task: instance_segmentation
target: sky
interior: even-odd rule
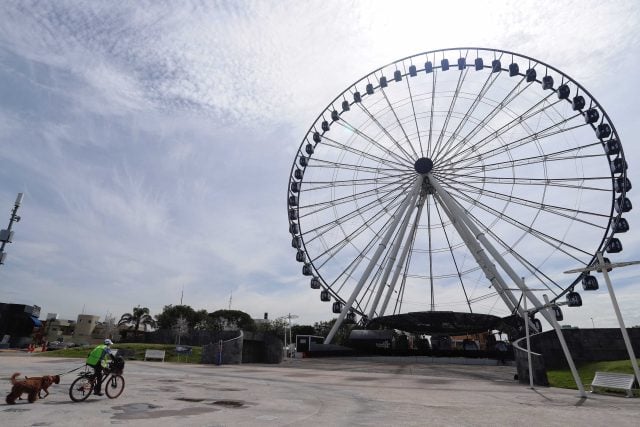
[[[300,272],[288,231],[286,188],[298,147],[315,118],[335,96],[361,77],[383,65],[412,54],[446,47],[477,46],[515,51],[553,65],[585,86],[609,113],[625,147],[631,182],[640,186],[636,135],[640,134],[640,123],[637,119],[640,5],[634,1],[559,1],[543,4],[533,1],[404,1],[393,3],[377,1],[262,1],[160,2],[6,1],[0,3],[0,196],[0,226],[6,228],[17,192],[25,193],[5,264],[0,267],[0,301],[41,306],[43,315],[56,312],[60,318],[75,319],[79,313],[119,317],[139,304],[157,315],[165,305],[182,303],[210,311],[232,307],[256,318],[294,315],[294,323],[311,324],[334,316]],[[602,280],[600,291],[585,297],[582,309],[565,310],[565,323],[585,327],[615,327],[615,317]],[[611,275],[627,326],[640,324],[640,288],[637,283],[638,266],[614,271]],[[623,237],[624,250],[615,260],[640,260],[640,241],[634,228],[640,223],[636,210],[626,215],[632,230]]]

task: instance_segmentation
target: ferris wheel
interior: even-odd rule
[[[596,278],[585,273],[569,278],[561,272],[579,265],[595,265],[597,252],[616,253],[623,249],[619,235],[630,229],[623,215],[633,207],[627,195],[631,189],[624,152],[612,121],[597,100],[576,81],[547,63],[511,52],[482,48],[454,48],[425,52],[390,63],[361,78],[336,97],[310,126],[294,158],[287,190],[289,229],[302,273],[338,316],[334,330],[344,321],[365,323],[375,317],[414,312],[458,312],[509,315],[518,312],[523,294],[537,307],[541,290],[554,302],[575,306],[582,305],[578,285],[585,291],[599,288]]]

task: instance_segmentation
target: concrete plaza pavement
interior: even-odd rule
[[[85,402],[73,404],[68,395],[68,389],[76,373],[64,374],[60,384],[52,386],[48,397],[31,405],[24,399],[14,405],[0,404],[0,426],[103,426],[117,424],[147,426],[300,426],[304,425],[325,426],[571,426],[637,426],[640,419],[640,399],[594,394],[582,400],[575,391],[553,388],[531,389],[512,380],[516,369],[511,366],[475,366],[429,363],[425,359],[399,358],[329,358],[287,360],[279,365],[246,364],[221,366],[129,361],[125,369],[126,388],[118,399],[92,396]],[[29,376],[63,373],[82,365],[84,360],[36,356],[0,354],[0,378],[5,395],[10,391],[9,377],[16,372]]]

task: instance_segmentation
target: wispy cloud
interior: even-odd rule
[[[285,187],[297,146],[311,122],[338,93],[371,70],[404,56],[444,46],[483,45],[517,51],[551,63],[588,86],[611,113],[618,130],[629,140],[637,129],[633,103],[637,85],[630,70],[637,69],[639,7],[633,2],[562,2],[541,6],[535,2],[406,2],[394,8],[378,2],[295,1],[190,2],[178,4],[151,1],[128,4],[60,1],[52,2],[3,2],[0,7],[0,130],[2,142],[0,203],[9,206],[19,190],[27,194],[6,265],[0,267],[3,282],[14,284],[6,297],[16,302],[40,304],[47,311],[74,318],[78,311],[123,313],[140,303],[156,313],[166,304],[177,303],[183,285],[187,304],[211,310],[224,307],[233,291],[233,306],[260,318],[266,310],[273,316],[296,312],[305,323],[331,318],[330,309],[309,286],[290,248],[285,209]],[[631,290],[632,270],[619,279],[629,316],[638,308],[628,303],[636,297]],[[625,237],[624,259],[640,256],[640,242],[631,234]],[[589,311],[599,311],[607,302],[589,297]],[[629,159],[637,158],[637,149],[629,142]],[[580,315],[576,323],[588,325],[590,316]],[[640,182],[632,163],[631,180]],[[628,219],[640,225],[634,210]]]

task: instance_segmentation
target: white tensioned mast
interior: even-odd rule
[[[457,219],[463,222],[468,229],[475,237],[476,245],[478,241],[484,246],[494,259],[524,294],[534,305],[538,309],[544,306],[538,299],[526,286],[523,279],[516,273],[510,265],[487,239],[485,235],[453,198],[437,181],[430,173],[426,176],[430,183],[436,190],[436,195],[441,203],[448,211],[451,220]],[[546,311],[541,310],[540,312],[550,324],[553,324]],[[505,285],[504,290],[513,297],[513,295]],[[501,285],[504,285],[503,280]]]
[[[474,258],[507,307],[512,311],[518,311],[521,315],[523,310],[519,306],[516,298],[480,244],[479,240],[485,246],[507,273],[515,273],[504,260],[451,197],[433,178],[430,173],[433,164],[430,159],[423,158],[417,161],[415,166],[418,176],[415,185],[407,195],[379,246],[342,310],[337,320],[326,338],[325,343],[330,343],[353,304],[403,217],[402,223],[390,252],[389,260],[386,266],[372,305],[369,312],[370,317],[374,314],[392,268],[396,260],[402,238],[405,234],[413,209],[406,209],[410,206],[415,206],[420,214],[426,197],[422,197],[416,207],[416,201],[421,191],[429,192],[429,184],[435,189],[434,195],[442,205],[446,214],[471,252]],[[400,269],[406,258],[412,233],[410,233],[388,290],[388,292],[379,315],[383,315],[398,278]],[[524,292],[526,291],[521,279],[516,276],[509,274]],[[536,307],[542,306],[529,291],[526,295],[530,296]],[[417,224],[419,218],[416,218],[413,229]]]
[[[517,300],[508,287],[469,229],[465,226],[463,222],[450,213],[447,205],[441,202],[444,210],[455,228],[469,249],[477,263],[482,269],[490,283],[492,284],[509,310],[514,311],[518,306]],[[382,306],[379,311],[379,316],[383,316],[386,311],[388,303],[397,283],[401,269],[405,262],[409,250],[411,246],[411,241],[426,199],[426,195],[434,192],[429,189],[430,182],[425,179],[424,184],[425,197],[422,197],[417,207],[418,211],[412,232],[407,236],[407,240],[388,289],[387,294]],[[384,274],[383,280],[381,280],[376,297],[369,313],[369,318],[373,317],[379,301],[379,296],[385,287],[389,272],[393,266],[397,255],[397,250],[401,242],[401,239],[405,232],[409,216],[412,212],[408,212],[402,230],[398,233],[396,241]]]
[[[395,263],[397,255],[408,225],[414,211],[412,208],[408,208],[404,216],[404,219],[397,233],[389,258],[378,287],[374,300],[368,313],[368,318],[371,319],[374,315],[379,302],[388,280],[391,270]],[[424,194],[424,181],[422,185],[423,189],[414,195],[414,199],[410,203],[411,207],[415,206],[415,202],[420,193],[420,205],[424,204],[424,197],[421,195]],[[403,261],[406,256],[406,250],[402,253],[401,261],[397,264],[400,266],[405,263]],[[408,240],[405,248],[409,247],[410,240]],[[397,276],[394,276],[393,284],[397,280]]]
[[[395,217],[389,227],[377,249],[366,268],[347,302],[344,306],[337,320],[329,333],[325,339],[324,343],[329,345],[343,321],[346,315],[349,311],[378,260],[382,254],[405,212],[411,203],[414,203],[422,188],[423,176],[418,176],[414,184],[402,204],[396,212]]]

